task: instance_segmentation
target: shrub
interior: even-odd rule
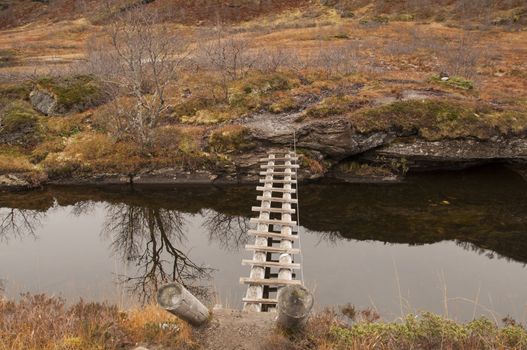
[[[206,125],[217,124],[224,121],[228,120],[234,117],[234,113],[231,111],[219,109],[206,109],[197,111],[194,116],[186,116],[182,117],[180,121],[187,124]]]
[[[35,170],[35,168],[29,161],[25,156],[16,153],[12,153],[8,154],[4,153],[0,155],[0,173],[5,174],[23,172],[30,172]]]
[[[246,127],[238,125],[230,125],[214,130],[209,137],[209,146],[212,151],[221,153],[224,152],[244,151],[255,147],[254,143],[251,142],[248,130]]]
[[[438,76],[431,77],[431,81],[440,84],[463,90],[473,90],[474,88],[474,83],[471,81],[467,79],[460,77],[457,76],[449,77],[449,79],[444,81]]]
[[[156,307],[149,306],[126,312],[119,310],[116,306],[98,303],[89,303],[81,301],[70,306],[61,298],[24,294],[18,302],[0,300],[0,348],[14,350],[81,350],[118,349],[127,348],[132,344],[151,342],[163,347],[171,346],[180,349],[187,349],[195,345],[191,337],[189,327],[181,321]]]
[[[191,98],[184,101],[180,103],[175,105],[171,110],[171,116],[175,118],[187,117],[191,117],[195,115],[199,110],[205,109],[213,105],[213,100],[201,97],[197,97],[195,98]]]
[[[79,115],[71,115],[66,118],[62,117],[49,117],[45,119],[45,125],[46,133],[57,136],[64,137],[68,137],[72,136],[81,132],[85,129],[85,115],[77,114]]]
[[[288,96],[286,96],[279,99],[275,102],[271,104],[268,108],[270,112],[277,114],[281,113],[288,112],[298,109],[300,107],[298,102],[294,97]]]
[[[357,108],[362,106],[368,102],[364,101],[357,100],[352,97],[348,96],[332,96],[327,98],[326,98],[319,103],[306,109],[303,115],[299,121],[305,118],[311,118],[315,119],[324,118],[336,115],[342,115],[352,111]]]
[[[3,111],[0,112],[0,142],[13,145],[19,145],[25,147],[32,147],[39,142],[42,136],[38,116],[27,103],[20,101],[15,101],[5,107]]]
[[[349,327],[333,319],[325,338],[329,341],[331,348],[337,349],[360,348],[370,348],[375,344],[374,348],[387,349],[437,349],[441,348],[456,349],[523,349],[527,344],[527,333],[524,328],[517,326],[509,326],[500,329],[495,324],[484,318],[479,319],[465,324],[460,324],[453,321],[431,313],[425,313],[419,316],[409,315],[400,323],[370,322],[358,322]]]
[[[38,123],[38,117],[36,113],[32,110],[30,106],[24,103],[20,102],[14,102],[7,107],[3,112],[1,116],[2,132],[5,133],[13,133],[22,131],[26,129],[32,129],[36,127]]]
[[[90,173],[134,174],[141,169],[148,166],[148,158],[141,154],[138,145],[122,141],[118,142],[104,134],[90,133],[76,135],[67,145],[62,152],[49,152],[46,157],[41,163],[44,168],[50,177],[60,178],[61,177],[70,177],[77,174]]]
[[[18,83],[5,84],[0,86],[0,98],[3,98],[13,100],[27,100],[32,87],[31,83],[27,82],[22,82]]]
[[[278,72],[275,72],[271,74],[254,74],[240,81],[234,83],[231,88],[235,92],[242,92],[246,94],[254,93],[258,93],[258,94],[289,90],[294,87],[299,85],[298,80],[290,75]]]
[[[50,153],[57,153],[63,151],[65,147],[65,141],[61,138],[56,138],[41,143],[32,150],[31,155],[31,161],[34,163],[38,163],[45,159]]]

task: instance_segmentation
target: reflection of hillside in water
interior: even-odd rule
[[[503,169],[488,169],[475,172],[438,174],[417,177],[404,184],[384,185],[319,184],[301,185],[300,194],[303,226],[319,235],[321,239],[337,241],[341,239],[369,240],[417,245],[452,240],[465,249],[473,250],[490,258],[503,257],[527,264],[527,185],[521,178]],[[43,212],[51,207],[55,202],[62,206],[73,205],[75,214],[83,215],[97,202],[103,202],[107,212],[104,233],[112,242],[112,250],[124,260],[137,266],[138,276],[124,276],[123,280],[133,289],[148,297],[158,284],[171,279],[183,281],[191,287],[211,272],[193,262],[182,250],[186,237],[182,213],[202,214],[206,222],[202,223],[210,238],[227,251],[240,249],[247,241],[246,231],[255,195],[253,186],[222,187],[202,186],[166,188],[136,188],[133,192],[128,188],[51,188],[46,191],[3,195],[0,201],[1,206],[17,209],[2,211],[0,220],[10,224],[9,215],[18,220],[16,225],[5,224],[0,232],[0,239],[34,232],[43,218]]]

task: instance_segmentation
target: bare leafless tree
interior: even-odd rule
[[[221,248],[228,251],[237,251],[247,243],[248,243],[248,236],[247,232],[250,227],[249,218],[224,214],[211,210],[206,210],[202,213],[206,219],[203,225],[208,230],[209,240],[218,242]]]
[[[279,47],[269,49],[267,48],[262,48],[257,52],[255,62],[255,68],[265,73],[273,73],[282,69],[293,70],[293,71],[301,69],[303,66],[301,61],[298,56],[298,54],[294,49]]]
[[[257,57],[249,52],[249,42],[245,39],[226,34],[220,25],[216,29],[215,35],[202,45],[200,45],[196,55],[196,60],[199,67],[202,67],[209,71],[216,79],[210,82],[214,86],[213,95],[219,99],[228,99],[229,95],[229,86],[230,82],[243,78],[254,65]]]
[[[103,234],[112,238],[112,250],[127,262],[135,265],[137,269],[137,275],[118,276],[122,283],[127,286],[128,290],[143,302],[147,302],[154,297],[158,287],[162,284],[171,281],[178,281],[195,293],[206,294],[207,290],[195,284],[203,279],[209,278],[211,270],[193,262],[185,252],[177,247],[182,245],[185,239],[183,228],[185,224],[182,214],[178,211],[158,208],[152,208],[123,204],[113,204],[107,206],[107,214]]]
[[[107,26],[105,32],[109,44],[103,43],[101,38],[92,39],[88,47],[88,59],[91,70],[107,83],[109,89],[115,95],[124,95],[129,97],[127,104],[123,106],[119,102],[124,100],[115,100],[119,119],[126,134],[133,136],[143,147],[150,146],[152,131],[159,123],[162,116],[167,111],[166,92],[168,87],[176,83],[178,69],[185,56],[185,47],[184,40],[170,31],[167,25],[159,22],[157,12],[142,10],[138,8],[124,13]]]
[[[36,231],[39,225],[40,226],[45,213],[33,210],[7,208],[0,210],[0,242],[6,242],[13,238],[19,239],[27,236],[36,237]]]
[[[344,75],[353,73],[358,71],[359,65],[359,54],[360,50],[358,44],[355,42],[350,40],[339,46],[333,46],[320,41],[320,42],[317,52],[312,56],[310,60],[313,67],[325,73],[328,77],[340,74]]]
[[[476,74],[476,69],[478,61],[482,53],[476,46],[477,42],[477,38],[474,34],[466,33],[461,35],[458,39],[450,43],[438,53],[438,56],[442,57],[442,62],[445,71],[452,75],[456,75],[468,78],[474,78]]]
[[[96,202],[92,201],[82,201],[74,204],[71,213],[76,216],[89,215],[95,211],[96,207]]]

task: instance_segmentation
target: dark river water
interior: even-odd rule
[[[395,319],[405,314],[423,311],[433,311],[462,321],[483,315],[498,320],[508,315],[525,324],[527,313],[527,184],[520,176],[502,168],[486,168],[465,172],[455,172],[414,176],[400,184],[362,184],[322,183],[300,185],[301,255],[295,260],[302,263],[305,284],[314,291],[317,307],[350,303],[362,308],[372,307],[387,319]],[[0,194],[0,277],[3,293],[12,299],[25,292],[59,295],[72,302],[79,299],[114,302],[124,307],[151,300],[156,285],[172,279],[181,281],[201,295],[208,295],[211,304],[221,304],[226,307],[240,307],[245,288],[238,279],[249,275],[249,267],[241,265],[241,259],[251,257],[243,246],[252,241],[246,234],[257,193],[253,186],[243,187],[186,186],[153,188],[106,187],[102,188],[51,188],[37,192]]]

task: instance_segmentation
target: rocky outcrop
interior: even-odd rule
[[[469,139],[461,139],[433,141],[427,141],[419,139],[406,140],[406,142],[394,142],[384,146],[376,150],[366,157],[370,159],[395,158],[404,159],[408,162],[408,166],[412,169],[428,170],[450,168],[462,168],[479,164],[498,161],[503,162],[511,161],[518,162],[527,162],[527,139],[523,138],[514,138],[510,139],[500,138],[496,138],[492,140],[484,141]]]
[[[394,135],[386,132],[381,132],[365,135],[355,132],[350,122],[343,118],[335,118],[301,122],[296,122],[301,114],[282,115],[262,114],[245,121],[244,125],[249,128],[250,132],[254,138],[260,141],[268,143],[286,145],[292,145],[295,137],[297,142],[297,147],[305,148],[319,152],[327,156],[337,160],[361,153],[388,143],[394,138]]]
[[[6,174],[0,175],[0,190],[7,190],[14,191],[32,189],[39,187],[46,179],[43,174],[23,173],[17,174]]]
[[[38,81],[30,95],[30,100],[34,109],[46,115],[62,115],[71,112],[81,112],[106,102],[108,97],[104,92],[101,82],[92,76],[83,75],[60,78],[42,78]]]
[[[347,173],[352,181],[364,181],[360,174],[374,182],[383,181],[399,181],[401,172],[420,170],[457,169],[492,162],[502,162],[520,164],[527,164],[527,139],[521,136],[497,136],[489,140],[480,140],[472,138],[446,139],[435,141],[428,141],[415,136],[410,137],[399,135],[393,131],[387,131],[362,134],[356,131],[346,118],[328,118],[316,120],[299,121],[300,113],[287,115],[262,114],[246,119],[243,123],[249,130],[253,138],[265,147],[292,146],[296,135],[297,146],[320,154],[329,165],[334,167],[343,161],[348,164],[344,168],[348,169],[350,164],[354,162],[372,167],[357,167],[358,171],[343,172],[340,168],[325,174],[331,176],[338,174],[339,179]],[[255,154],[245,153],[240,159],[246,168],[257,163],[257,159],[262,153],[255,150]],[[387,170],[396,172],[390,175]]]
[[[29,95],[31,103],[34,109],[43,114],[48,115],[53,115],[58,114],[58,105],[56,97],[51,93],[43,89],[35,88]]]

